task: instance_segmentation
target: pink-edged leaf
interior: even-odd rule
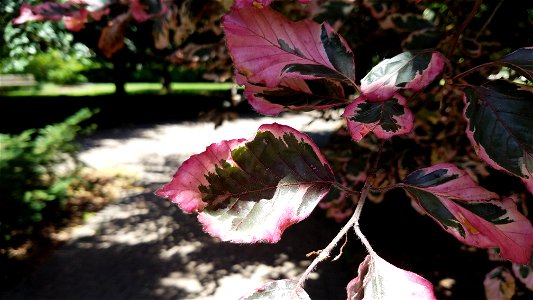
[[[71,16],[64,16],[63,18],[63,22],[65,26],[66,29],[70,31],[75,32],[79,31],[84,28],[85,24],[89,20],[87,19],[88,15],[88,11],[85,9],[81,9],[78,14]]]
[[[483,284],[485,289],[485,295],[487,300],[511,300],[515,293],[516,287],[515,280],[510,271],[506,267],[499,266],[490,271],[485,277]]]
[[[529,290],[533,291],[533,259],[529,262],[531,263],[527,264],[513,264],[512,269],[514,274]],[[533,258],[533,254],[532,252],[532,258]]]
[[[495,81],[483,86],[469,86],[464,89],[464,100],[465,104],[464,115],[468,123],[466,134],[480,158],[496,169],[505,171],[519,177],[526,185],[530,192],[533,194],[533,92],[521,89],[520,85],[511,84],[505,81]]]
[[[124,47],[124,36],[130,17],[129,13],[124,13],[119,15],[109,22],[107,26],[103,28],[99,39],[98,46],[102,51],[109,59],[113,54],[118,51]]]
[[[259,8],[252,6],[247,6],[241,9],[233,8],[229,14],[223,17],[223,26],[226,36],[226,43],[237,72],[243,75],[251,83],[268,87],[277,87],[285,77],[308,79],[326,78],[339,81],[355,81],[355,69],[353,55],[349,47],[342,37],[335,32],[327,23],[319,24],[309,20],[293,22],[269,7]]]
[[[283,280],[277,280],[269,282],[264,285],[248,295],[240,298],[242,300],[262,299],[267,300],[278,300],[282,299],[293,300],[309,300],[311,299],[304,289],[300,286],[298,286],[298,281],[285,279]]]
[[[247,141],[242,139],[225,141],[210,145],[203,153],[191,156],[178,170],[172,181],[157,191],[157,195],[168,198],[186,212],[199,212],[198,219],[203,225],[206,232],[225,241],[252,243],[262,241],[275,243],[280,239],[283,232],[287,227],[306,218],[318,203],[328,192],[335,179],[329,164],[309,137],[288,126],[275,124],[261,126],[253,139]]]
[[[344,96],[344,89],[339,83],[325,79],[311,80],[306,80],[299,78],[284,78],[277,87],[271,88],[250,83],[242,75],[237,74],[236,78],[238,84],[244,85],[245,89],[244,94],[251,105],[256,110],[261,114],[275,116],[285,110],[302,110],[325,109],[335,107],[341,105],[346,105],[347,101]]]
[[[501,58],[500,58],[499,62],[515,70],[525,77],[530,81],[533,82],[533,47],[525,47],[517,50]]]
[[[373,132],[378,138],[387,139],[393,136],[409,133],[412,129],[414,125],[412,113],[407,106],[405,98],[398,94],[394,94],[388,101],[378,102],[371,102],[363,95],[359,96],[356,100],[346,107],[345,111],[342,116],[347,120],[349,131],[354,141],[359,141],[370,132]]]
[[[406,300],[427,300],[436,299],[433,291],[433,287],[431,283],[422,277],[412,272],[398,268],[383,259],[376,254],[372,254],[366,256],[363,262],[359,265],[358,272],[358,276],[349,282],[347,286],[347,300],[395,300],[399,299]]]
[[[69,3],[62,4],[58,3],[50,2],[46,2],[41,4],[32,6],[26,3],[23,4],[20,9],[20,15],[12,21],[16,25],[31,21],[47,20],[56,21],[60,20],[64,17],[73,17],[75,18],[80,15],[80,11],[85,10],[84,5]]]
[[[529,220],[517,210],[516,204],[509,198],[504,198],[500,200],[498,195],[477,185],[467,173],[448,163],[444,163],[417,170],[407,176],[403,182],[403,186],[412,197],[442,228],[462,242],[466,244],[482,248],[499,248],[501,256],[516,263],[528,263],[533,245],[533,228]]]
[[[166,13],[168,8],[162,4],[160,0],[131,0],[131,11],[133,19],[140,23],[148,21],[148,20]]]
[[[445,59],[439,52],[426,50],[416,52],[412,51],[404,52],[389,59],[384,60],[374,67],[371,70],[361,81],[361,91],[369,100],[376,101],[386,101],[400,89],[409,89],[413,91],[418,91],[424,88],[436,78],[443,70],[445,63]]]

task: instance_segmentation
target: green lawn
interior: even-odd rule
[[[23,88],[15,90],[1,92],[5,96],[96,96],[113,94],[115,89],[113,83],[90,83],[73,86],[64,86],[46,83],[47,84],[41,84],[39,88]],[[233,83],[220,83],[198,82],[196,83],[172,83],[172,88],[173,94],[186,93],[198,94],[211,91],[223,91],[231,89]],[[161,88],[161,83],[127,83],[125,88],[128,94],[156,94],[160,92]]]

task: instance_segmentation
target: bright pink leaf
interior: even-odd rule
[[[504,198],[500,200],[498,195],[479,186],[473,181],[467,173],[448,163],[444,163],[427,168],[417,170],[406,177],[403,182],[404,187],[418,204],[449,233],[465,244],[485,248],[499,247],[502,257],[517,263],[528,263],[533,245],[533,228],[529,220],[518,211],[515,203],[509,198]]]
[[[269,7],[259,8],[252,6],[247,6],[241,9],[233,8],[231,12],[223,18],[223,25],[226,36],[226,43],[238,73],[246,77],[247,81],[255,85],[262,85],[270,88],[277,87],[285,77],[308,79],[326,78],[339,81],[355,81],[355,70],[352,51],[342,37],[332,30],[326,22],[321,25],[309,20],[293,22]]]
[[[407,106],[405,98],[398,94],[394,94],[388,101],[380,102],[371,102],[363,95],[359,96],[356,100],[346,107],[345,111],[342,116],[347,119],[349,131],[354,141],[359,141],[370,132],[373,132],[378,138],[387,139],[393,136],[409,133],[412,129],[414,125],[413,120],[413,115]]]
[[[272,281],[267,283],[250,294],[239,299],[243,300],[252,299],[256,300],[260,299],[269,300],[277,300],[281,299],[296,300],[309,300],[311,299],[304,289],[302,287],[297,285],[298,281],[285,279],[281,280]]]
[[[485,289],[485,295],[487,300],[511,300],[515,293],[516,287],[515,280],[510,271],[506,268],[501,266],[495,268],[488,273],[485,277],[483,284]]]
[[[29,21],[48,20],[56,21],[60,20],[64,17],[75,17],[79,15],[81,10],[85,9],[83,5],[79,5],[70,3],[63,4],[51,2],[46,2],[38,5],[32,6],[26,3],[23,4],[20,9],[20,16],[13,20],[13,24],[21,24]]]
[[[339,83],[325,79],[311,80],[306,80],[299,78],[283,78],[278,86],[274,88],[269,88],[250,83],[240,74],[236,74],[237,83],[245,87],[244,94],[249,102],[255,110],[262,114],[274,116],[285,110],[301,110],[324,109],[335,107],[341,105],[346,105],[347,101],[344,96],[344,89]]]
[[[529,190],[533,194],[533,92],[521,88],[524,86],[512,84],[504,81],[495,81],[482,86],[468,86],[464,88],[464,96],[465,108],[463,113],[468,123],[466,133],[471,143],[479,156],[493,168],[507,172],[520,178]]]
[[[225,241],[251,243],[260,241],[277,242],[287,227],[306,218],[318,203],[328,192],[335,179],[330,166],[309,137],[288,126],[273,124],[261,126],[253,139],[247,141],[242,139],[225,141],[210,145],[203,153],[191,156],[179,169],[170,183],[158,190],[156,194],[170,199],[187,213],[198,212],[198,219],[203,225],[206,232]]]
[[[136,21],[140,23],[148,21],[148,20],[158,16],[164,15],[169,8],[158,0],[131,0],[131,10],[132,16]]]
[[[407,300],[427,300],[436,299],[433,291],[433,287],[431,283],[422,277],[414,273],[398,268],[384,260],[376,254],[366,255],[365,260],[359,265],[358,276],[349,283],[347,287],[347,300],[394,300],[398,299]]]
[[[383,60],[370,71],[361,81],[361,91],[366,96],[369,101],[388,101],[399,89],[409,89],[413,91],[418,91],[424,88],[436,78],[443,70],[445,63],[445,58],[438,52],[425,50],[416,52],[405,52],[391,58]]]
[[[533,291],[533,259],[529,262],[531,263],[527,264],[513,264],[512,269],[514,274],[529,290]],[[533,254],[532,252],[532,258],[533,258]]]

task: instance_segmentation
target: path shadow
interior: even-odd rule
[[[245,245],[225,243],[211,237],[203,232],[194,215],[183,214],[175,205],[153,195],[154,185],[152,190],[123,200],[106,208],[79,232],[77,238],[61,248],[47,261],[43,263],[31,277],[6,295],[6,299],[199,299],[220,296],[220,287],[226,284],[225,290],[232,289],[235,296],[246,294],[250,288],[246,280],[264,276],[270,279],[294,278],[308,265],[311,259],[306,257],[306,253],[323,248],[338,233],[339,225],[323,218],[320,212],[312,214],[308,219],[288,229],[279,243]],[[306,288],[312,299],[345,299],[345,285],[354,275],[354,270],[344,267],[338,262],[327,262],[318,267],[318,280],[308,280]]]

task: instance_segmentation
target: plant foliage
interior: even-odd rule
[[[208,146],[204,152],[191,156],[179,169],[172,181],[157,191],[158,195],[168,198],[188,213],[196,213],[207,234],[232,242],[277,242],[287,227],[306,218],[317,205],[326,209],[338,220],[350,218],[337,236],[321,252],[299,279],[272,281],[251,294],[245,299],[309,298],[302,285],[318,263],[326,259],[341,238],[353,228],[370,255],[360,265],[358,277],[347,285],[348,299],[435,299],[431,283],[416,274],[395,267],[378,256],[359,228],[359,218],[366,200],[381,202],[386,191],[402,187],[411,198],[415,209],[431,218],[460,242],[474,247],[496,249],[501,259],[515,263],[513,273],[527,288],[531,288],[531,255],[533,244],[533,228],[523,208],[532,191],[533,149],[533,128],[532,49],[521,36],[531,33],[527,5],[515,2],[512,8],[521,19],[515,23],[497,18],[501,4],[466,1],[300,1],[296,2],[236,0],[231,7],[224,5],[221,22],[227,49],[233,63],[237,83],[244,86],[246,99],[260,114],[277,115],[285,111],[318,110],[323,112],[332,109],[340,110],[347,126],[338,131],[348,137],[342,146],[322,153],[306,135],[286,126],[274,124],[260,126],[254,138],[224,141]],[[115,1],[48,3],[23,9],[16,23],[46,19],[61,19],[69,29],[80,30],[90,22],[106,19],[98,44],[100,50],[109,57],[126,47],[129,24],[151,24],[156,49],[168,47],[172,29],[175,44],[180,44],[198,24],[201,14],[190,14],[174,1],[133,1],[120,13],[110,14],[108,4]],[[515,293],[509,271],[501,268],[487,274],[486,293],[506,297]],[[497,173],[512,182],[516,177],[524,184],[517,187],[488,186],[483,182]],[[190,16],[178,26],[174,16]],[[328,202],[327,195],[332,187],[334,198]]]
[[[83,109],[74,115],[68,118],[63,122],[51,125],[37,130],[30,129],[16,135],[0,134],[0,199],[2,199],[2,209],[0,213],[0,233],[1,231],[0,243],[4,249],[18,246],[52,215],[68,200],[70,187],[73,182],[77,177],[80,165],[76,158],[77,146],[75,139],[79,134],[89,131],[91,127],[84,128],[79,124],[93,116],[93,112],[88,109]]]

